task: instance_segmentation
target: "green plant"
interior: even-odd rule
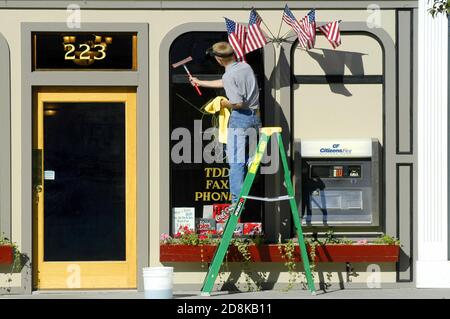
[[[211,234],[203,235],[199,235],[195,232],[187,227],[180,227],[177,233],[172,237],[169,235],[164,233],[160,235],[160,243],[166,245],[187,245],[200,246],[201,266],[202,270],[206,268],[207,264],[204,257],[203,245],[217,245],[220,241],[220,237],[213,238]],[[247,238],[233,238],[229,244],[235,246],[242,257],[242,268],[244,273],[247,290],[251,291],[255,290],[252,284],[251,274],[254,273],[250,271],[251,255],[248,247],[253,244],[258,245],[262,244],[265,240],[261,234],[257,234]],[[224,266],[228,270],[228,250],[218,274],[220,284],[225,285]],[[256,286],[256,290],[262,290],[262,283],[265,279],[265,275],[257,273],[256,279],[253,281]]]
[[[313,275],[316,270],[316,247],[323,244],[320,241],[316,240],[309,240],[308,243],[310,248],[309,252],[310,262],[310,268]]]
[[[376,244],[394,245],[400,246],[401,245],[400,240],[392,236],[391,236],[384,234],[379,238],[378,238],[373,242]]]
[[[278,248],[283,259],[285,259],[284,265],[287,267],[288,273],[289,274],[288,285],[284,290],[284,291],[288,291],[294,287],[297,277],[295,258],[295,245],[293,240],[291,239],[289,240],[284,244],[281,243],[281,239],[279,239]]]
[[[262,245],[264,243],[264,239],[263,235],[259,234],[256,234],[248,238],[251,240],[252,244],[253,243],[256,245]]]
[[[335,235],[333,230],[328,230],[325,235],[324,245],[325,244],[339,244],[340,242],[340,241]]]
[[[432,16],[433,18],[442,13],[443,14],[445,13],[448,18],[450,11],[450,1],[448,0],[433,0],[433,4],[431,8],[428,9],[428,11]]]
[[[342,238],[338,238],[335,234],[333,230],[330,230],[326,232],[324,241],[323,242],[318,239],[317,238],[317,234],[315,234],[315,240],[321,244],[321,245],[332,244],[340,244],[349,245],[354,244],[354,241],[350,239],[344,237]]]
[[[232,243],[238,250],[241,255],[243,260],[242,263],[242,269],[244,273],[247,290],[249,292],[253,291],[254,289],[251,278],[250,274],[252,273],[250,270],[251,255],[249,251],[249,245],[252,243],[250,239],[246,238],[234,238],[233,240],[232,238]],[[261,285],[257,285],[257,289],[259,286]]]
[[[2,234],[0,237],[0,246],[12,246],[15,244],[13,243],[9,240],[9,239],[5,237],[3,233]]]
[[[191,245],[195,246],[200,245],[216,244],[219,242],[219,238],[212,238],[212,234],[202,235],[198,234],[194,231],[185,226],[180,228],[176,234],[172,238],[169,234],[164,233],[160,235],[160,244],[174,244]]]

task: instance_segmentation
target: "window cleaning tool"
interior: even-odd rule
[[[175,68],[176,68],[182,65],[184,68],[189,77],[193,77],[192,76],[187,67],[186,64],[187,63],[193,60],[191,56],[188,57],[176,63],[172,64],[172,67]],[[196,90],[198,94],[199,95],[201,96],[202,94],[197,84],[194,84]]]
[[[274,201],[289,200],[291,210],[298,238],[301,254],[301,259],[303,263],[309,290],[314,295],[316,294],[304,238],[292,183],[286,155],[281,135],[282,127],[265,127],[260,129],[261,136],[259,141],[254,159],[249,167],[237,204],[227,220],[221,241],[216,251],[210,267],[204,281],[201,291],[201,296],[209,296],[230,243],[234,230],[247,199],[265,201]],[[264,153],[270,138],[273,134],[277,139],[284,172],[284,179],[288,194],[274,198],[248,196]]]

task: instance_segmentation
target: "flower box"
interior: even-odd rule
[[[373,244],[361,245],[355,244],[351,245],[337,244],[331,244],[323,246],[316,246],[315,253],[315,262],[397,262],[399,257],[400,247],[397,245],[391,245]],[[217,245],[200,245],[196,246],[188,245],[166,244],[160,244],[160,262],[212,262]],[[270,244],[268,245],[249,245],[248,247],[252,262],[285,262],[285,259],[277,244]],[[228,262],[237,262],[242,261],[242,257],[235,246],[230,245],[227,256]],[[295,245],[295,261],[301,261],[299,247]],[[308,252],[312,248],[308,246]]]
[[[330,245],[322,246],[318,246],[316,250],[317,261],[322,262],[398,262],[400,250],[400,246],[396,245],[371,244],[365,245],[334,245]]]
[[[14,256],[13,247],[8,245],[3,245],[5,246],[0,246],[0,264],[12,264],[14,260]]]

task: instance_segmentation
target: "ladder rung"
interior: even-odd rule
[[[285,200],[289,200],[293,198],[292,196],[287,195],[283,195],[283,196],[268,198],[270,197],[265,197],[247,196],[242,196],[243,198],[248,199],[263,201],[268,202],[281,201]]]

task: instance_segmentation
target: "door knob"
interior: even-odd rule
[[[42,185],[36,185],[35,187],[35,191],[36,193],[40,193],[44,190],[43,189]]]

